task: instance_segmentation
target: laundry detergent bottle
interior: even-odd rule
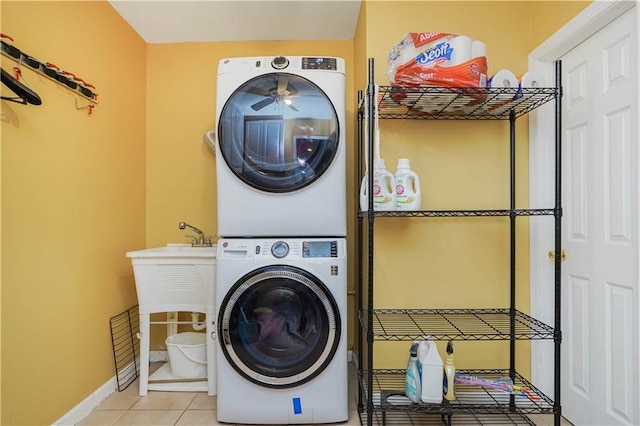
[[[442,385],[443,375],[443,362],[438,351],[435,341],[426,338],[424,341],[420,341],[418,349],[418,361],[420,365],[421,377],[421,401],[425,403],[441,403],[443,399]]]
[[[376,159],[374,167],[373,200],[374,211],[392,211],[396,210],[395,178],[386,168],[384,159]],[[360,207],[362,211],[368,210],[368,176],[365,176],[362,181],[360,192]]]
[[[422,199],[419,179],[416,173],[411,170],[409,159],[403,158],[398,160],[396,172],[394,178],[395,181],[396,201],[397,210],[410,211],[421,210],[421,203]]]

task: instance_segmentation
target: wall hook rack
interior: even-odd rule
[[[79,104],[78,99],[75,99],[75,105],[77,110],[88,109],[88,115],[91,115],[96,104],[94,103],[90,103],[86,105],[82,106]]]
[[[1,42],[0,53],[5,56],[14,61],[19,65],[26,65],[30,69],[69,90],[84,99],[91,103],[87,106],[79,107],[76,99],[76,109],[82,109],[89,108],[89,114],[91,114],[93,107],[99,103],[95,87],[83,79],[76,76],[72,73],[61,69],[51,62],[43,62],[27,54],[16,47],[2,40]],[[12,40],[9,36],[1,35]]]

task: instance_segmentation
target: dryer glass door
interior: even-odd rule
[[[267,387],[287,388],[297,386],[311,380],[324,370],[335,354],[340,338],[340,318],[335,301],[324,284],[310,273],[296,267],[277,265],[258,269],[245,276],[235,284],[227,294],[220,308],[218,323],[221,349],[229,362],[238,373],[251,382]]]
[[[337,114],[327,95],[314,83],[300,76],[281,72],[262,75],[247,81],[232,94],[221,111],[218,126],[218,134],[220,151],[228,167],[243,182],[257,189],[270,193],[285,193],[295,191],[310,185],[322,176],[331,165],[338,151],[339,129]]]

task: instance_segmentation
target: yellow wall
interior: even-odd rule
[[[593,2],[589,1],[567,1],[563,2],[551,1],[536,1],[531,4],[530,12],[531,46],[532,49],[538,46],[551,36],[564,25],[581,12]]]
[[[2,32],[13,36],[17,47],[85,77],[98,88],[101,102],[90,117],[75,108],[73,94],[27,69],[24,74],[45,103],[38,107],[2,102],[1,196],[2,360],[2,424],[51,424],[114,376],[108,318],[137,303],[132,270],[124,252],[186,240],[176,224],[186,220],[210,234],[216,234],[215,162],[201,136],[214,126],[217,60],[230,56],[314,54],[340,56],[347,62],[347,104],[350,290],[355,286],[355,200],[359,178],[355,171],[356,91],[366,86],[367,57],[375,57],[377,83],[385,84],[386,51],[408,31],[444,31],[469,35],[487,42],[490,72],[507,67],[518,73],[525,70],[527,53],[581,9],[573,2],[534,5],[526,2],[364,2],[354,40],[340,41],[145,44],[106,2],[16,2],[2,0]],[[391,220],[377,221],[376,298],[378,307],[419,307],[502,306],[506,304],[508,237],[503,219],[436,220]],[[488,208],[507,206],[507,130],[504,123],[383,121],[383,155],[391,169],[400,156],[408,156],[423,181],[424,208]],[[528,310],[527,223],[519,224],[519,307]],[[527,204],[526,121],[518,127],[519,204]],[[482,353],[487,362],[504,363],[503,354],[493,361],[496,343],[472,343],[456,346],[456,364],[465,365],[471,352]],[[376,359],[397,368],[406,362],[406,346],[389,347],[398,356]],[[354,347],[354,297],[349,298],[349,347]],[[3,67],[13,67],[11,60],[1,57]]]
[[[2,207],[2,381],[2,425],[37,425],[52,424],[115,375],[108,318],[137,303],[131,265],[125,251],[145,245],[145,162],[146,44],[106,2],[23,2],[1,1],[2,32],[14,37],[14,46],[43,61],[48,61],[87,80],[98,89],[100,103],[89,117],[86,109],[76,110],[75,99],[81,106],[87,103],[59,85],[22,66],[24,78],[43,100],[41,107],[1,101],[2,169],[1,191]],[[2,55],[2,68],[10,72],[15,63]],[[13,93],[3,86],[2,95]]]

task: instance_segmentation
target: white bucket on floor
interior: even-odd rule
[[[167,349],[172,376],[179,378],[200,378],[207,377],[207,366],[206,333],[186,332],[168,336],[165,342]]]

